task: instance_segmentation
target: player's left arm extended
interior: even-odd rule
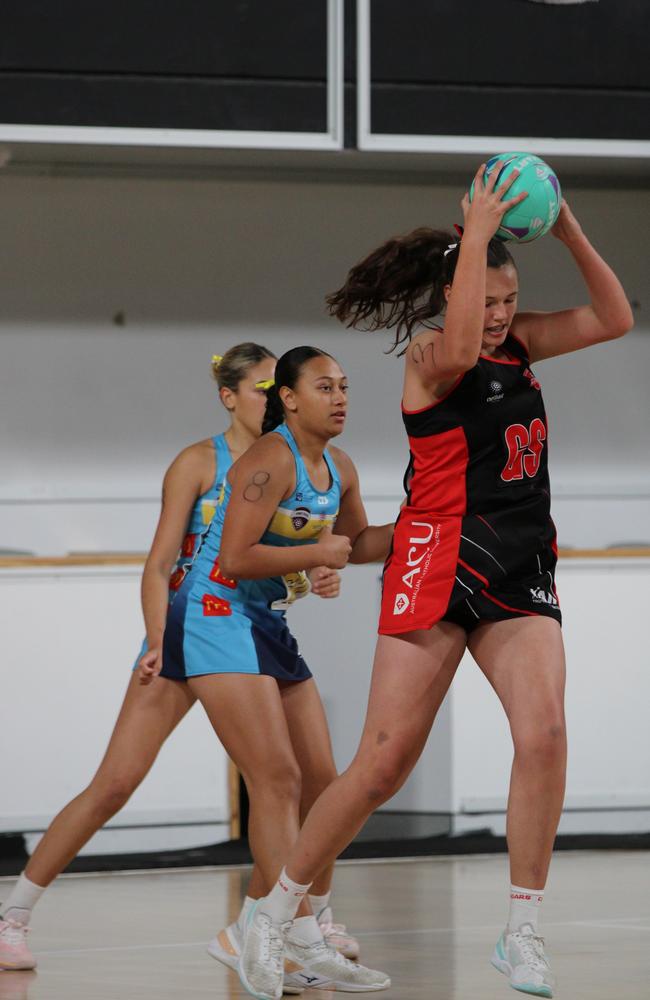
[[[348,536],[353,547],[348,562],[358,564],[384,561],[388,554],[392,540],[394,527],[393,523],[377,526],[369,525],[364,505],[361,497],[358,476],[355,466],[347,455],[339,449],[336,449],[336,460],[341,476],[342,491],[340,508],[334,532]]]
[[[590,304],[557,312],[532,312],[518,314],[513,322],[512,331],[527,347],[532,362],[564,354],[621,337],[631,329],[634,323],[633,313],[622,286],[615,273],[592,246],[566,202],[563,202],[561,212],[552,232],[569,250],[586,284],[590,297]]]

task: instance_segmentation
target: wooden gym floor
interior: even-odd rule
[[[41,900],[32,920],[31,945],[40,963],[35,973],[0,972],[0,1000],[239,1000],[245,996],[235,975],[207,955],[204,946],[213,933],[237,917],[248,874],[246,869],[198,869],[139,873],[61,877]],[[394,985],[384,996],[404,1000],[494,1000],[516,995],[488,962],[507,913],[508,876],[505,856],[471,857],[378,862],[353,862],[339,865],[335,878],[334,914],[362,941],[362,962],[390,973]],[[648,1000],[650,996],[650,858],[644,852],[560,853],[554,860],[544,910],[542,930],[559,984],[556,996],[568,1000]],[[12,879],[0,879],[0,898],[6,897]],[[330,996],[316,992],[314,1000]]]

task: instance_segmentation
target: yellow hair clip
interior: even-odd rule
[[[212,357],[212,362],[213,366],[218,367],[221,363],[223,359],[223,356],[216,354],[215,353]]]
[[[255,388],[264,390],[266,391],[276,384],[274,379],[270,379],[268,380],[260,381],[255,384]]]

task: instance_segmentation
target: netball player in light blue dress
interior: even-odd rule
[[[213,372],[219,388],[220,399],[230,417],[226,433],[203,440],[184,449],[172,463],[164,478],[162,508],[159,523],[143,574],[142,597],[146,629],[145,654],[132,676],[106,754],[90,784],[56,816],[0,910],[0,969],[31,969],[37,963],[27,945],[26,934],[32,910],[46,887],[66,867],[84,845],[128,800],[150,769],[163,743],[195,702],[196,696],[188,685],[157,676],[160,669],[162,639],[168,607],[172,604],[214,515],[228,468],[260,436],[267,395],[258,383],[273,377],[276,359],[265,347],[243,342],[213,360]],[[334,770],[326,725],[319,709],[315,720],[305,719],[315,726],[309,754],[303,757],[299,766],[307,808]],[[338,573],[323,569],[313,572],[310,589],[321,597],[335,597],[339,591]],[[342,929],[332,927],[331,912],[326,910],[323,923],[338,946],[355,945]],[[265,884],[255,871],[248,892],[262,894]],[[323,901],[330,883],[322,881],[315,891]],[[270,762],[281,785],[282,766],[275,760]]]
[[[348,456],[328,443],[343,431],[347,407],[347,382],[335,359],[316,348],[300,347],[286,353],[278,362],[260,438],[228,473],[219,507],[200,549],[170,608],[163,645],[163,676],[185,679],[202,703],[219,738],[245,778],[250,801],[249,838],[255,862],[268,886],[278,877],[283,857],[299,832],[301,804],[300,765],[328,737],[317,687],[286,623],[286,609],[308,586],[304,572],[320,566],[342,569],[348,561],[365,562],[382,559],[389,549],[393,526],[369,527],[361,499],[357,474]],[[288,938],[284,987],[338,989],[355,992],[385,989],[390,984],[386,975],[353,963],[325,943],[320,926],[305,900]],[[261,918],[252,904],[243,926],[232,925],[213,942],[213,954],[223,960],[242,951],[242,934],[257,933]],[[282,942],[269,938],[269,949],[276,955],[281,980]],[[251,991],[242,968],[238,968],[243,984]]]

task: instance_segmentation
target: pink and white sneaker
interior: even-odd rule
[[[331,907],[327,906],[319,913],[317,919],[325,942],[345,957],[355,961],[360,955],[360,944],[354,937],[347,933],[346,925],[341,923],[333,923],[332,919],[333,915]]]
[[[27,926],[11,919],[0,919],[0,970],[30,970],[36,967],[36,960],[27,947],[26,936],[29,930]]]

